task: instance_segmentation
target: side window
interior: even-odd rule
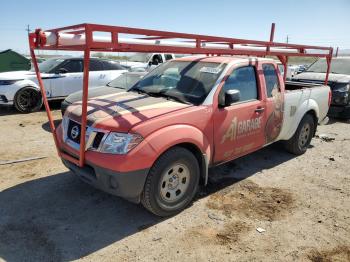
[[[235,89],[240,91],[240,101],[243,101],[254,100],[258,99],[258,94],[256,77],[255,70],[253,66],[247,66],[239,68],[238,68],[233,71],[226,81],[223,87],[223,90],[221,91],[222,95],[228,90],[230,90]]]
[[[125,68],[118,63],[119,62],[109,61],[103,61],[103,64],[104,70],[124,70],[127,68]]]
[[[174,58],[173,57],[171,54],[170,54],[165,54],[165,60],[168,61]]]
[[[70,60],[70,61],[66,63],[63,67],[64,68],[69,72],[67,73],[73,73],[82,72],[83,70],[83,64],[82,60]]]
[[[153,55],[152,59],[152,63],[155,64],[163,63],[163,60],[161,55],[160,54],[156,54],[154,55]]]
[[[278,77],[277,73],[273,64],[264,64],[262,65],[265,81],[266,89],[267,93],[267,97],[272,97],[273,95],[273,90],[277,90],[274,92],[280,92],[279,80]]]
[[[102,63],[100,61],[96,60],[90,60],[89,71],[102,71],[103,69]]]

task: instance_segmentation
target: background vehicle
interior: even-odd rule
[[[284,75],[284,67],[282,63],[278,61],[277,62],[278,68],[280,71],[281,75]],[[288,67],[287,66],[287,70],[286,79],[287,81],[291,80],[292,77],[290,68]]]
[[[50,59],[44,62],[40,63],[39,67],[42,74],[42,78],[47,87],[46,93],[49,100],[62,99],[72,93],[82,89],[83,68],[83,58],[66,58],[58,58]],[[40,109],[42,105],[42,99],[35,72],[31,71],[16,71],[14,72],[0,73],[0,104],[9,105],[14,105],[17,110],[23,113],[33,112]],[[107,60],[92,58],[90,65],[89,83],[90,88],[104,85],[127,70],[116,62]]]
[[[350,118],[350,98],[349,100],[350,92],[350,57],[337,57],[333,58],[329,76],[329,85],[332,91],[332,98],[331,105],[329,110],[328,115],[332,117]],[[304,72],[294,76],[293,81],[298,81],[314,83],[321,83],[326,75],[326,71],[327,65],[325,59],[320,59],[315,62]]]
[[[122,74],[112,81],[106,85],[101,87],[91,88],[89,91],[88,97],[91,98],[99,96],[122,92],[125,92],[144,76],[147,72],[146,71],[140,72],[126,72]],[[61,106],[62,117],[63,116],[68,106],[75,102],[82,100],[82,91],[78,91],[69,95],[62,103]]]
[[[175,54],[153,53],[136,53],[131,56],[130,57],[128,61],[121,61],[120,64],[125,67],[131,71],[141,71],[150,70],[154,68],[160,64],[175,58]]]
[[[299,65],[299,67],[296,72],[296,74],[299,74],[307,70],[308,66],[309,65]]]

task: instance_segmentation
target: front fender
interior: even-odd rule
[[[15,96],[18,91],[24,87],[30,86],[35,88],[39,90],[37,91],[40,91],[39,87],[32,81],[30,80],[20,80],[11,85],[8,85],[0,86],[0,94],[5,95],[6,97],[9,101],[13,101]]]
[[[209,141],[202,131],[195,127],[188,125],[172,125],[160,129],[152,133],[145,139],[154,150],[158,153],[158,157],[163,153],[170,148],[179,144],[185,143],[189,143],[194,145],[201,150],[202,153],[207,155],[209,163],[211,158],[211,147]]]

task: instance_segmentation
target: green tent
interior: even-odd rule
[[[0,52],[0,72],[16,71],[23,70],[28,70],[32,67],[31,66],[30,60],[18,53],[10,49],[3,51]]]

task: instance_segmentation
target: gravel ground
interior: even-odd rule
[[[177,216],[165,219],[156,218],[141,207],[94,189],[74,177],[62,164],[56,154],[52,137],[49,131],[45,112],[22,115],[0,107],[0,161],[45,155],[44,159],[0,166],[0,260],[11,261],[66,261],[75,260],[98,261],[286,261],[350,261],[350,128],[350,123],[332,120],[328,125],[319,126],[317,135],[326,134],[335,140],[325,141],[319,137],[313,139],[310,148],[304,155],[297,157],[285,152],[281,145],[277,143],[245,157],[211,170],[209,186],[200,190],[196,199],[191,206]],[[54,116],[59,119],[60,111],[55,109]]]

